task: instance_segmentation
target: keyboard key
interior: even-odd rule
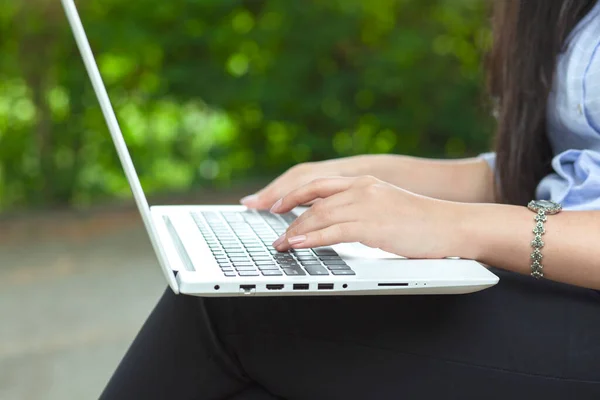
[[[311,251],[307,249],[302,249],[296,250],[298,249],[293,249],[292,252],[298,255],[313,255],[314,257],[314,253]]]
[[[292,254],[288,253],[278,253],[273,255],[274,258],[283,259],[293,259],[293,258]]]
[[[249,252],[251,256],[265,256],[270,257],[270,256],[269,252],[262,249],[252,249],[247,251]]]
[[[220,269],[224,272],[235,272],[235,269],[232,267],[228,267],[226,268],[222,268]]]
[[[326,255],[322,255],[318,257],[322,260],[339,260],[341,259],[339,255],[332,256]]]
[[[333,271],[334,270],[348,270],[351,268],[347,265],[328,265],[327,267],[328,269]]]
[[[331,248],[330,248],[324,247],[326,248],[321,248],[313,249],[314,252],[318,255],[326,255],[324,256],[331,255],[337,255],[337,253]]]
[[[254,262],[258,265],[275,265],[276,263],[272,260],[254,260]]]
[[[298,255],[297,258],[298,260],[305,261],[318,261],[318,260],[315,256],[305,255]]]
[[[240,271],[239,274],[239,276],[258,276],[261,274],[257,271]]]
[[[300,267],[297,263],[293,262],[280,262],[278,263],[281,267],[286,268],[300,268]]]
[[[220,245],[225,249],[242,249],[243,247],[242,245],[236,242],[225,242]]]
[[[238,233],[237,235],[241,242],[249,242],[256,241],[257,239],[256,235],[252,234],[252,235]]]
[[[251,261],[249,257],[247,256],[230,256],[231,261],[238,261],[242,262],[246,261],[249,262]]]
[[[349,269],[347,270],[331,270],[331,273],[334,275],[356,275],[355,272]]]
[[[280,267],[274,264],[270,264],[268,265],[258,265],[258,269],[263,270],[280,270]]]
[[[244,249],[238,248],[240,249],[226,249],[226,253],[232,255],[241,255],[239,254],[245,255],[246,253]]]
[[[319,265],[320,267],[321,263],[318,261],[301,261],[301,263],[303,266],[314,265]]]
[[[235,267],[242,266],[254,266],[254,263],[251,261],[234,261],[233,264]]]
[[[270,261],[274,260],[269,256],[267,255],[264,255],[260,256],[252,256],[253,260],[256,261]]]
[[[265,226],[257,227],[253,229],[254,232],[261,235],[274,235],[273,230],[270,226],[266,225]]]
[[[237,276],[237,273],[233,272],[224,272],[224,275],[227,277],[233,277]]]
[[[294,268],[283,268],[284,273],[289,276],[299,276],[306,275],[306,274],[303,270]]]
[[[253,253],[250,253],[250,256],[255,260],[267,260],[272,261],[273,259],[270,255],[270,254],[262,252],[257,252]]]
[[[310,265],[311,266],[306,266],[305,268],[309,275],[329,275],[329,272],[323,267],[322,266]]]
[[[273,258],[275,261],[282,262],[290,262],[297,263],[297,262],[294,258],[290,256],[291,257],[276,257],[274,254]]]
[[[258,241],[242,241],[242,245],[245,247],[250,247],[254,246],[255,247],[264,247],[262,243]]]
[[[281,276],[284,274],[279,270],[261,270],[261,273],[265,276]]]
[[[346,264],[343,260],[339,259],[341,260],[323,260],[323,264],[328,265],[346,265]]]
[[[255,271],[257,270],[256,267],[252,266],[236,266],[235,269],[236,270],[239,272],[242,271]]]

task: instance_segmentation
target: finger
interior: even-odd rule
[[[360,222],[345,222],[338,224],[332,225],[325,228],[289,238],[286,242],[285,246],[297,249],[313,248],[315,247],[328,246],[341,243],[361,242],[360,232],[365,230],[360,230]],[[282,246],[282,250],[287,248]]]
[[[292,190],[310,181],[310,170],[307,171],[305,164],[302,169],[303,164],[290,169],[270,183],[265,187],[253,195],[247,196],[240,200],[242,204],[250,208],[265,209],[270,209],[274,203]]]
[[[288,212],[298,206],[320,198],[326,198],[350,188],[354,180],[353,178],[337,177],[328,177],[326,178],[319,178],[314,180],[309,183],[291,191],[275,203],[271,209],[272,213],[283,213]]]
[[[314,213],[310,218],[308,218],[299,224],[287,230],[285,234],[287,238],[294,237],[325,228],[332,225],[348,222],[357,221],[357,206],[352,204],[340,207],[327,208]]]
[[[254,194],[245,197],[240,200],[241,204],[249,208],[260,209],[269,209],[285,192],[282,192],[280,181],[280,177],[274,181],[261,190]]]
[[[308,234],[311,232],[318,231],[334,225],[358,221],[359,210],[357,205],[350,204],[345,206],[325,209],[319,211],[312,216],[282,235],[273,243],[273,247],[281,251],[287,250],[291,247],[288,239]]]
[[[352,204],[355,195],[350,189],[336,194],[325,199],[319,199],[313,206],[298,217],[290,224],[286,230],[286,233],[289,237],[289,233],[316,216],[322,216],[323,214],[327,214],[333,210]]]

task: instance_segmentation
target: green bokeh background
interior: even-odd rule
[[[77,3],[142,183],[148,193],[180,192],[200,187],[228,188],[250,180],[268,180],[295,163],[363,153],[396,153],[435,157],[464,157],[488,150],[493,126],[483,88],[482,58],[490,40],[487,1],[479,0],[85,0]],[[59,0],[0,0],[0,211],[30,208],[85,207],[111,198],[131,196]]]

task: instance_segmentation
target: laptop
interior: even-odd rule
[[[165,278],[174,293],[201,296],[277,296],[443,294],[461,294],[479,291],[495,285],[499,279],[484,266],[473,260],[457,259],[423,260],[409,259],[354,243],[347,243],[325,247],[280,253],[270,245],[305,208],[298,208],[284,215],[276,215],[263,210],[252,210],[240,205],[209,205],[149,206],[139,180],[73,0],[62,0],[67,17],[98,100],[136,203]]]

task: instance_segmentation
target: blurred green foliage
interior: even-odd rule
[[[485,0],[135,0],[79,0],[79,10],[146,192],[181,190],[200,185],[228,185],[242,179],[272,177],[295,163],[362,153],[398,153],[439,157],[460,157],[486,150],[493,124],[486,111],[481,63],[489,38]],[[55,0],[0,0],[0,208],[83,205],[107,196],[129,195],[129,190],[59,1]]]

